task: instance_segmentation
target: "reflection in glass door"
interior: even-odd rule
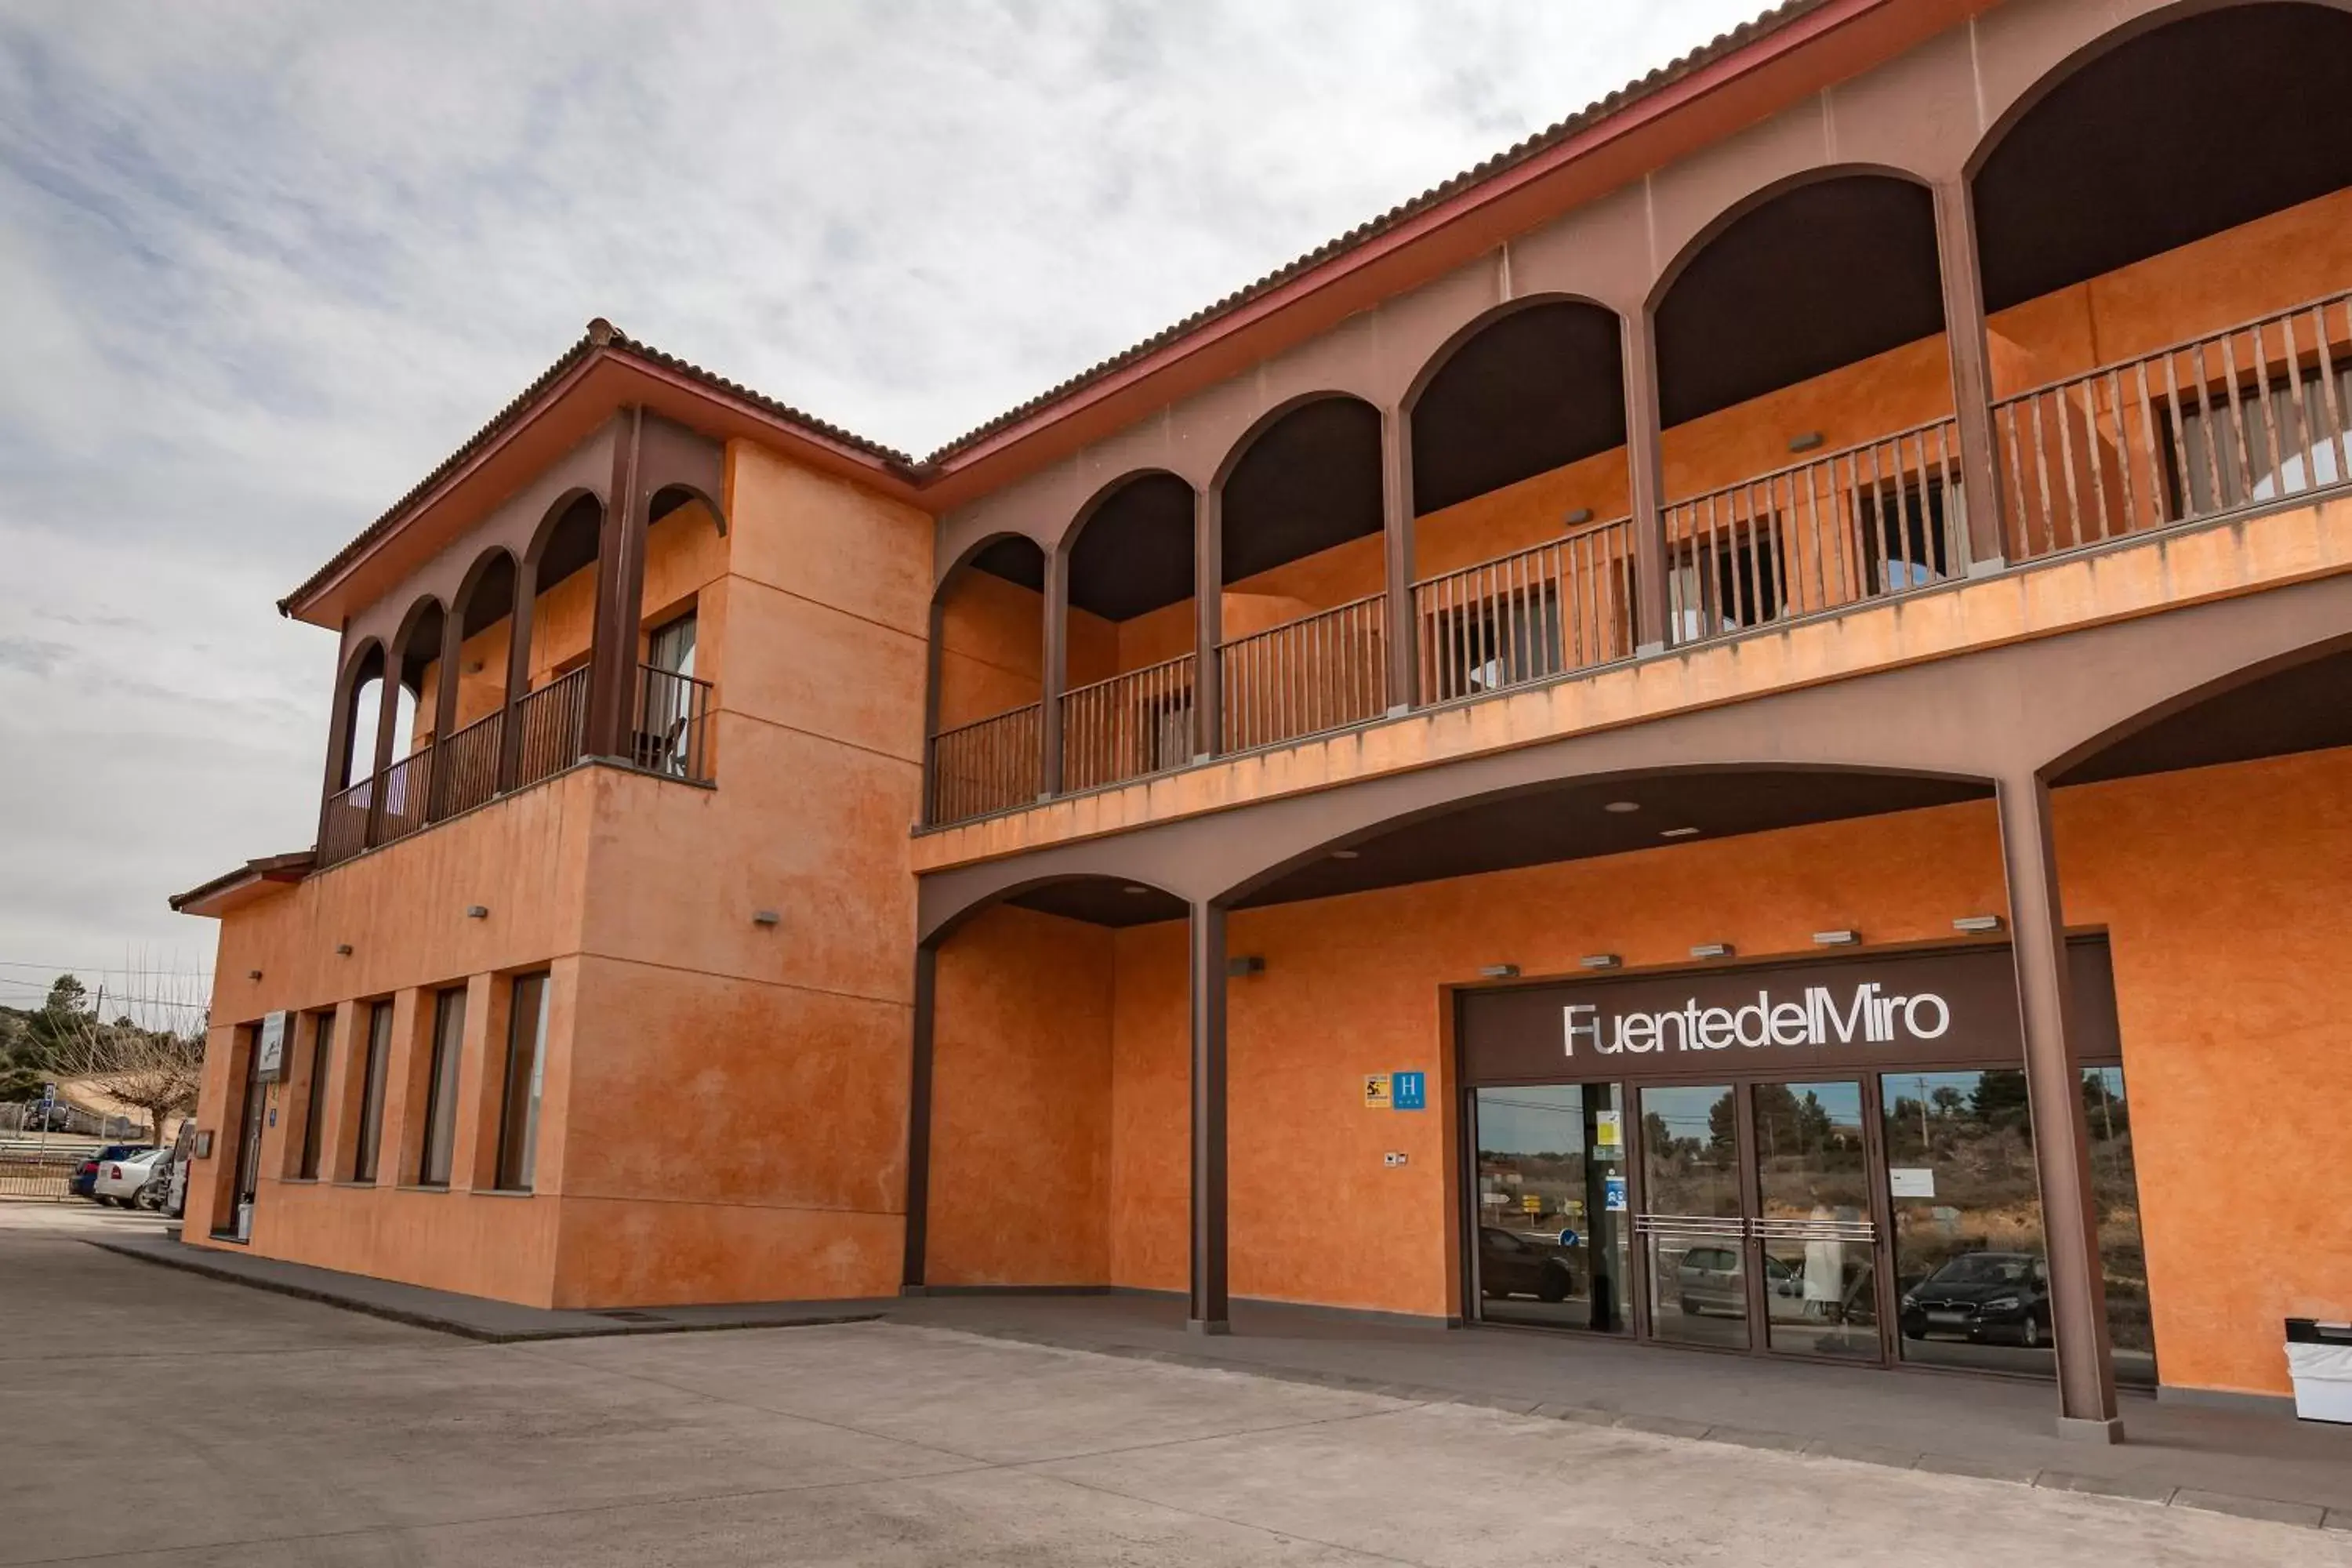
[[[1629,1321],[1621,1090],[1614,1085],[1542,1085],[1481,1089],[1475,1096],[1478,1210],[1475,1265],[1481,1318],[1490,1321],[1618,1331]]]
[[[1635,1218],[1648,1263],[1651,1333],[1661,1340],[1745,1349],[1749,1345],[1744,1207],[1742,1204],[1736,1091],[1729,1086],[1645,1088],[1640,1090],[1644,1212]]]
[[[1855,1079],[1754,1085],[1754,1163],[1759,1183],[1754,1230],[1759,1238],[1769,1348],[1796,1353],[1879,1360],[1876,1250],[1862,1087]]]

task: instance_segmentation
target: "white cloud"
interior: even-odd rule
[[[876,439],[920,453],[1744,20],[1759,0],[1273,5],[1239,0],[1123,7],[1080,1],[385,5],[53,0],[0,14],[0,332],[12,346],[0,408],[0,957],[116,962],[129,942],[202,950],[210,928],[164,913],[162,897],[254,855],[303,845],[312,833],[331,638],[280,622],[269,606],[571,343],[591,315]]]

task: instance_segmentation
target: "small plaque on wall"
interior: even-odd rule
[[[289,1014],[281,1010],[266,1015],[261,1023],[256,1050],[254,1071],[257,1079],[273,1083],[281,1079],[285,1070],[286,1044],[289,1027]]]

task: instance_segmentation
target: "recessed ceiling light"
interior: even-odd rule
[[[1351,860],[1359,858],[1360,851],[1350,848],[1343,848],[1333,851],[1331,858],[1335,859],[1345,860]]]
[[[1127,895],[1142,895],[1148,893],[1150,889],[1143,885],[1128,885],[1122,889]]]
[[[1696,826],[1681,826],[1662,830],[1660,837],[1666,838],[1679,838],[1697,836],[1702,830]]]
[[[1641,803],[1631,801],[1620,800],[1606,803],[1602,809],[1612,814],[1630,814],[1641,810]]]

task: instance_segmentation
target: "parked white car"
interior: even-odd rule
[[[168,1149],[149,1149],[100,1163],[92,1193],[100,1203],[131,1208],[140,1193],[153,1177],[164,1171],[172,1152]]]

